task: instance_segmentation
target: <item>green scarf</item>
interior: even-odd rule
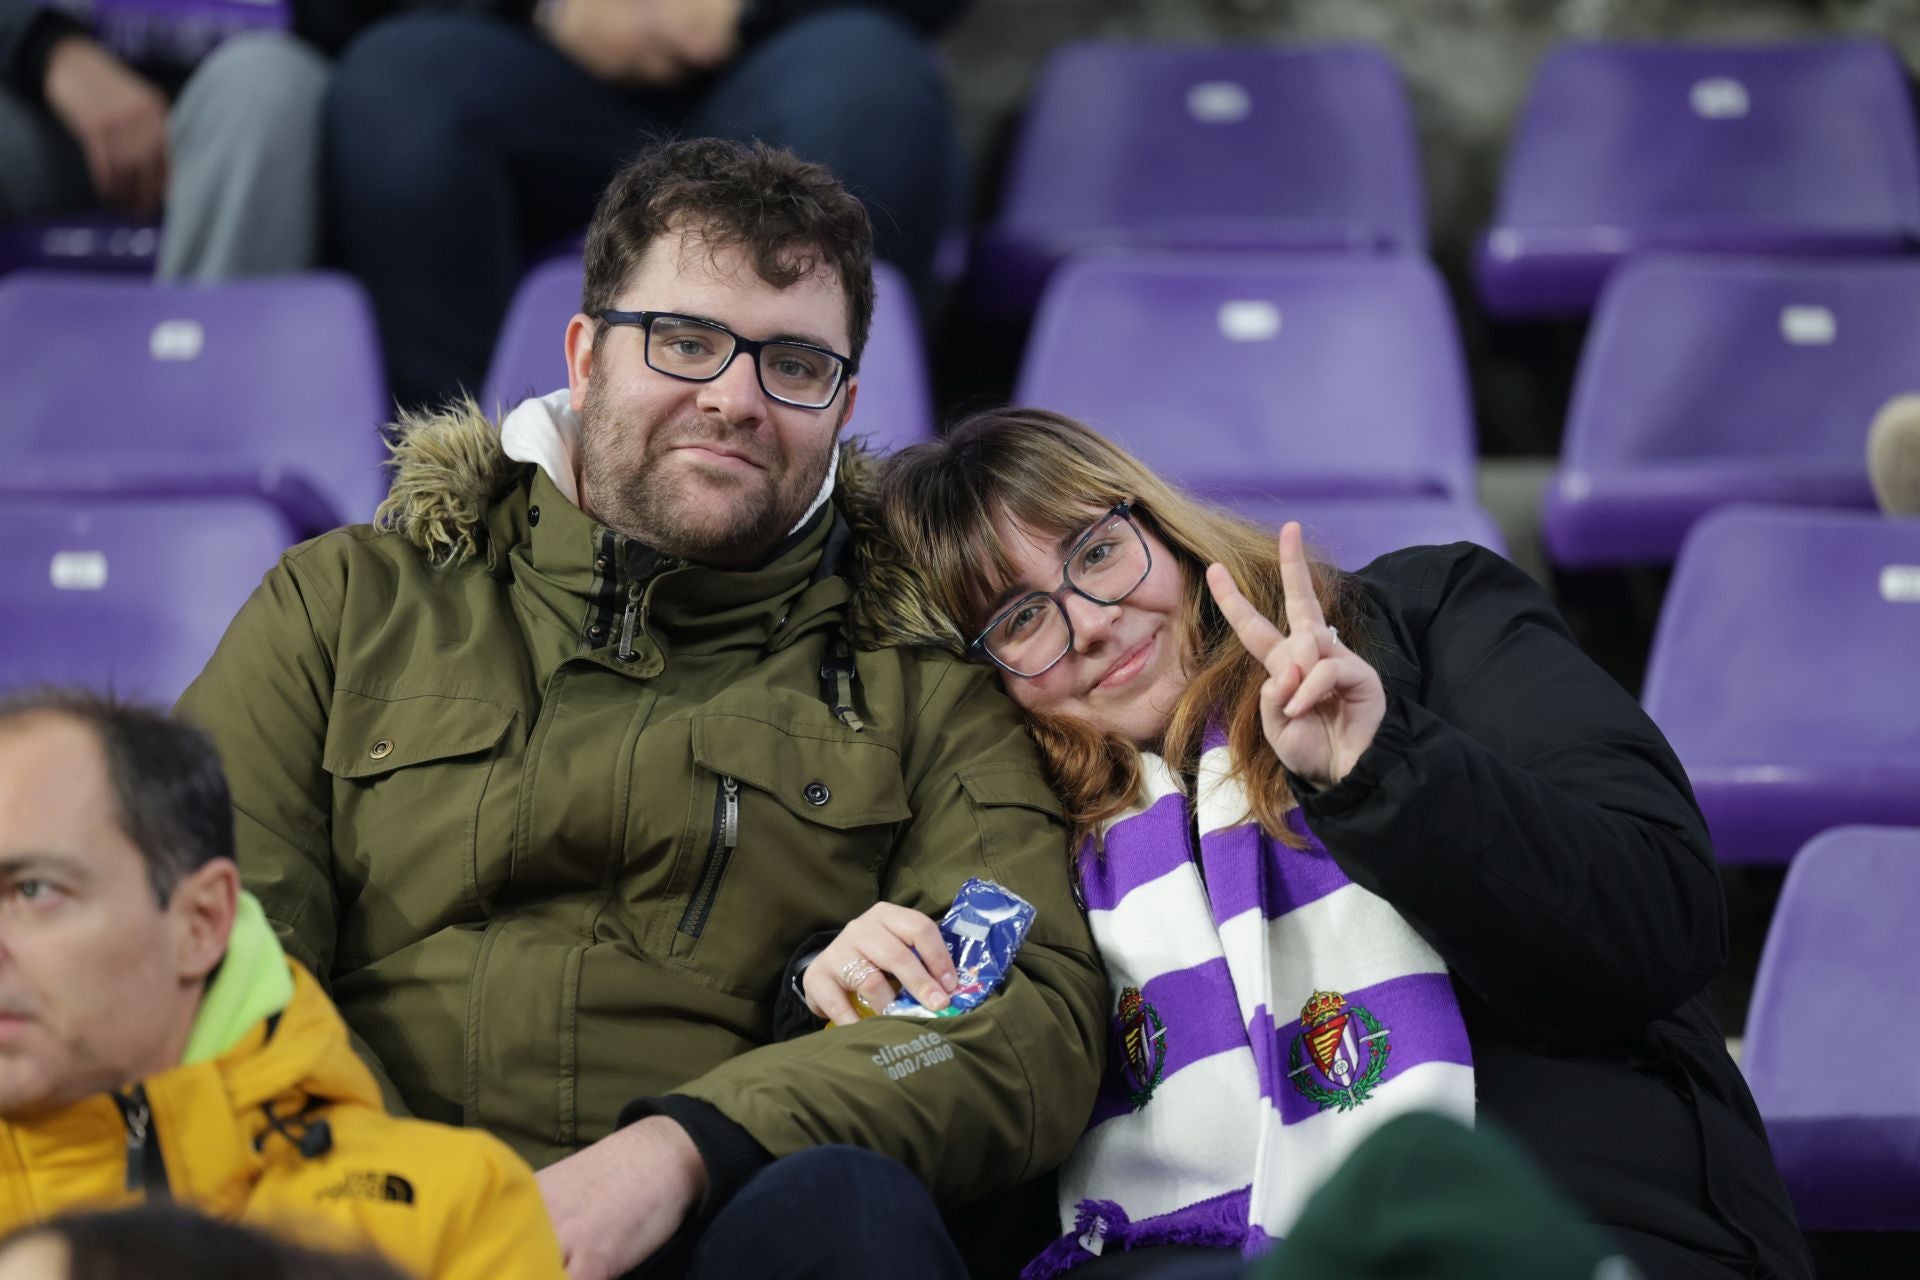
[[[191,1065],[214,1059],[235,1045],[246,1032],[263,1019],[283,1011],[292,1000],[295,986],[286,958],[257,898],[244,890],[239,893],[228,949],[202,1000],[187,1043],[182,1065]]]

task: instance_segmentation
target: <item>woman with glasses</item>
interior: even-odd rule
[[[1649,1276],[1811,1274],[1754,1105],[1726,1049],[1702,989],[1726,957],[1725,909],[1706,831],[1678,761],[1632,699],[1581,654],[1542,591],[1499,556],[1467,544],[1400,551],[1348,576],[1308,557],[1297,524],[1273,535],[1182,493],[1086,427],[1042,410],[984,414],[885,463],[878,516],[887,536],[868,549],[865,608],[874,639],[941,646],[992,664],[1029,719],[1062,800],[1074,869],[1114,998],[1106,1079],[1080,1145],[1059,1176],[1063,1234],[1026,1272],[1126,1275],[1185,1247],[1251,1253],[1284,1236],[1307,1196],[1365,1136],[1402,1111],[1431,1110],[1504,1124]],[[914,913],[879,907],[852,923],[805,969],[802,988],[813,1014],[837,1021],[948,976]]]

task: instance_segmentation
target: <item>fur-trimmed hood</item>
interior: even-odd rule
[[[500,427],[470,397],[439,411],[404,414],[395,426],[389,445],[390,490],[373,517],[376,528],[404,537],[435,566],[453,566],[488,552],[488,510],[527,475],[530,464],[508,457],[501,443]],[[917,627],[902,624],[900,605],[925,597],[912,572],[882,534],[878,519],[878,479],[880,462],[860,437],[849,437],[842,445],[832,501],[853,535],[843,573],[856,590],[849,624],[853,640],[862,647],[921,642]]]
[[[526,473],[526,465],[508,458],[501,445],[498,427],[469,396],[441,411],[404,413],[391,432],[388,467],[393,476],[388,494],[375,512],[374,526],[410,541],[436,566],[456,565],[484,550],[487,510]]]

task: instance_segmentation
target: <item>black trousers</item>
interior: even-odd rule
[[[850,1280],[860,1277],[910,1276],[917,1280],[967,1280],[967,1272],[931,1194],[915,1175],[891,1158],[850,1146],[822,1146],[774,1161],[747,1183],[695,1238],[681,1240],[632,1274],[627,1280]]]

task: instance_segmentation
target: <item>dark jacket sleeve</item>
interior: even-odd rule
[[[47,57],[56,41],[69,34],[88,34],[85,25],[66,13],[25,0],[0,0],[0,85],[29,103],[42,104]]]
[[[1356,578],[1372,617],[1373,658],[1388,692],[1387,714],[1373,743],[1338,786],[1301,794],[1306,820],[1350,877],[1390,901],[1443,956],[1454,975],[1526,1040],[1569,1047],[1630,1032],[1688,1000],[1723,965],[1727,946],[1726,910],[1706,830],[1680,763],[1636,702],[1580,651],[1544,593],[1513,565],[1484,550],[1462,544],[1385,556]]]

